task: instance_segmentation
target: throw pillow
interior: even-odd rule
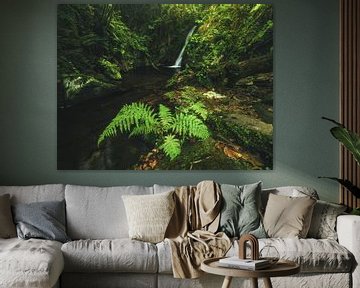
[[[260,204],[261,182],[253,184],[238,186],[223,184],[221,185],[222,197],[222,208],[220,214],[220,218],[219,231],[225,232],[230,237],[239,237],[244,234],[250,233],[259,238],[265,238],[266,234],[262,224],[260,213]]]
[[[304,197],[296,197],[282,196],[273,194],[269,194],[269,199],[266,208],[264,218],[264,227],[269,237],[290,238],[297,237],[302,238],[306,238],[310,225],[313,210],[316,200],[308,196]]]
[[[13,213],[19,239],[20,238],[25,239],[36,238],[59,241],[64,243],[70,240],[65,231],[65,201],[49,201],[47,202],[37,202],[26,204],[17,204],[13,206]]]
[[[16,237],[16,231],[12,216],[11,211],[10,197],[8,193],[4,195],[0,196],[0,238],[11,238]]]
[[[318,200],[315,205],[312,217],[310,228],[308,233],[308,237],[319,239],[328,239],[337,240],[336,224],[336,220],[339,215],[345,212],[347,206],[327,202]]]
[[[151,195],[126,195],[122,196],[125,208],[129,229],[129,238],[154,243],[161,242],[164,238],[167,227],[174,211],[175,203],[173,196],[174,191]]]

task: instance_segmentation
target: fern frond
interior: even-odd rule
[[[181,147],[180,140],[174,137],[176,136],[172,135],[167,135],[165,138],[163,143],[159,148],[164,151],[165,155],[169,157],[170,157],[171,160],[175,159],[181,152]]]
[[[209,131],[207,127],[203,122],[203,121],[194,115],[189,114],[179,113],[180,114],[176,114],[174,122],[172,128],[175,133],[185,138],[190,138],[195,137],[193,138],[203,139],[203,140],[209,137],[210,135]]]
[[[188,106],[188,110],[193,112],[197,115],[199,116],[204,120],[206,120],[208,115],[208,112],[205,105],[201,102],[199,101],[195,103],[193,103],[189,108]]]
[[[131,132],[131,135],[149,134],[153,132],[156,128],[158,120],[154,111],[152,107],[146,104],[137,102],[123,106],[118,113],[112,120],[100,135],[98,139],[98,145],[107,138],[116,136],[118,130],[122,133],[127,133]]]
[[[174,119],[174,118],[169,108],[165,106],[162,104],[160,104],[159,107],[159,112],[158,112],[160,120],[161,125],[164,130],[168,130],[172,123],[173,123]]]

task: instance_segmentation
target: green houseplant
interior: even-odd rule
[[[351,152],[358,165],[360,165],[360,136],[354,132],[349,130],[342,124],[330,118],[323,117],[321,118],[336,124],[336,126],[331,128],[330,131],[334,138],[335,138],[341,143]],[[325,178],[333,180],[338,182],[353,194],[356,198],[360,198],[360,187],[353,184],[350,180],[346,179],[342,179],[334,177],[319,177],[321,178]],[[360,215],[360,207],[356,207],[352,212],[352,214]]]

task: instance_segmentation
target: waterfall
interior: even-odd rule
[[[196,27],[197,26],[193,26],[191,30],[188,33],[184,44],[174,64],[175,65],[169,66],[167,67],[172,68],[180,68],[181,66],[183,55],[185,51],[185,49],[192,35],[193,34]]]

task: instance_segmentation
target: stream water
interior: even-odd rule
[[[138,162],[140,156],[154,147],[147,147],[145,143],[139,139],[134,137],[129,139],[126,135],[119,135],[114,138],[105,141],[97,148],[97,140],[99,135],[107,125],[115,116],[123,105],[140,100],[154,104],[163,100],[158,96],[163,93],[167,81],[174,72],[174,69],[163,69],[157,70],[147,67],[143,67],[127,73],[119,84],[119,88],[102,96],[75,104],[67,108],[59,107],[58,110],[58,170],[65,170],[92,169],[100,170],[105,169],[129,169]]]

